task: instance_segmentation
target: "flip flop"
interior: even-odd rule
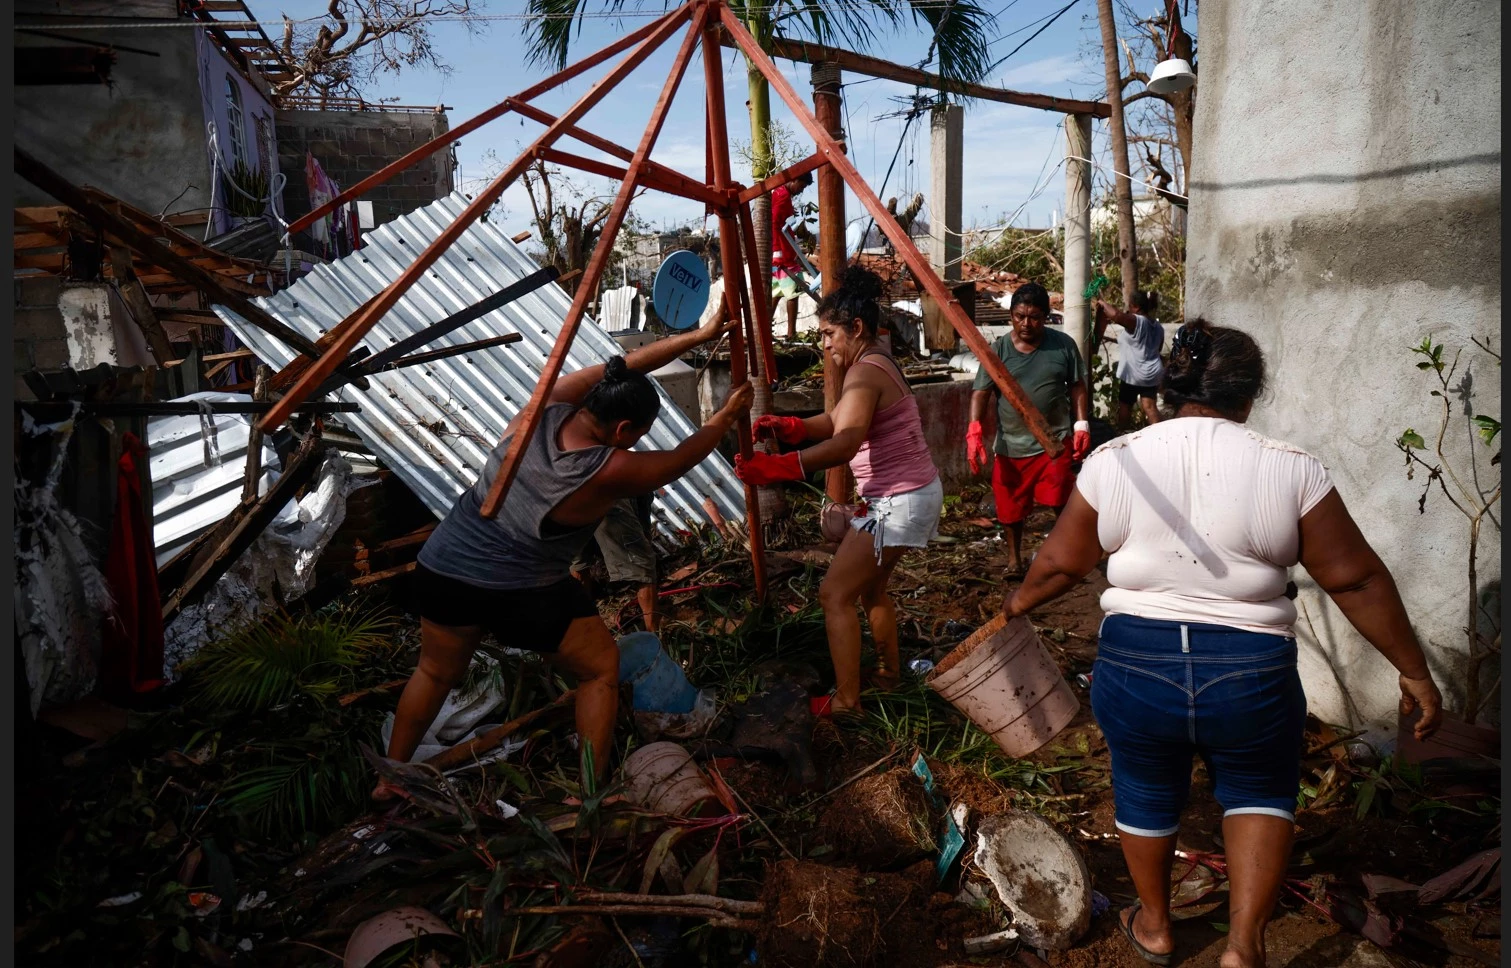
[[[821,696],[810,696],[810,711],[815,718],[822,719],[831,719],[833,715],[832,702],[832,693]]]
[[[1131,907],[1125,910],[1129,912],[1126,920],[1119,914],[1118,921],[1122,931],[1139,956],[1144,960],[1159,966],[1169,966],[1173,964],[1173,953],[1157,954],[1148,950],[1137,940],[1133,927],[1137,914],[1142,908],[1142,901],[1135,901]]]

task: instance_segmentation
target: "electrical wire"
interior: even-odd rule
[[[1080,0],[1071,0],[1055,14],[1041,27],[1006,55],[991,65],[987,72],[994,71],[1008,59],[1021,50],[1056,22],[1059,18],[1076,4]]]

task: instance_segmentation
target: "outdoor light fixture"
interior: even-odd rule
[[[1176,38],[1183,34],[1175,0],[1167,0],[1167,58],[1157,65],[1146,83],[1147,91],[1157,95],[1168,95],[1187,90],[1196,83],[1196,75],[1188,60],[1174,56]]]
[[[1152,73],[1146,86],[1150,92],[1161,95],[1177,93],[1193,86],[1196,82],[1196,75],[1191,66],[1186,60],[1178,58],[1170,58],[1159,63]]]

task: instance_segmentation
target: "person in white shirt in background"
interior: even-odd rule
[[[1069,502],[1003,613],[1020,618],[1073,588],[1109,553],[1090,705],[1109,748],[1116,825],[1138,900],[1119,914],[1121,929],[1138,955],[1159,966],[1175,961],[1169,889],[1180,818],[1190,787],[1193,755],[1201,755],[1223,814],[1222,829],[1230,878],[1230,923],[1221,968],[1264,968],[1264,932],[1282,885],[1291,853],[1306,713],[1293,625],[1298,615],[1287,586],[1287,570],[1299,563],[1354,627],[1398,672],[1402,716],[1422,712],[1413,729],[1421,740],[1440,723],[1442,701],[1391,574],[1360,531],[1319,460],[1289,444],[1265,438],[1244,426],[1265,385],[1264,355],[1248,334],[1195,319],[1180,329],[1161,388],[1168,420],[1114,439],[1086,457]]]
[[[1116,310],[1100,300],[1095,301],[1095,344],[1100,347],[1108,324],[1117,326],[1118,357],[1116,375],[1120,385],[1116,426],[1121,430],[1130,429],[1132,424],[1131,406],[1136,400],[1149,425],[1157,423],[1161,420],[1155,400],[1164,374],[1164,365],[1161,358],[1164,341],[1164,328],[1154,317],[1158,304],[1158,294],[1152,291],[1138,291],[1134,299],[1134,312]]]

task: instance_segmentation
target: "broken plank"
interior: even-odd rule
[[[551,712],[562,708],[575,699],[575,690],[568,690],[550,705],[531,711],[486,732],[467,742],[448,749],[425,761],[426,765],[442,772],[467,763],[481,754],[498,746],[510,736]]]
[[[311,436],[296,450],[283,474],[269,491],[255,502],[240,504],[230,517],[234,520],[221,541],[191,573],[181,588],[174,592],[164,605],[163,619],[165,626],[185,608],[198,602],[243,553],[247,551],[279,512],[295,496],[299,489],[312,480],[326,451],[326,445],[317,437]]]
[[[351,588],[364,587],[407,574],[415,570],[418,562],[411,561],[404,564],[356,578],[351,581]]]

